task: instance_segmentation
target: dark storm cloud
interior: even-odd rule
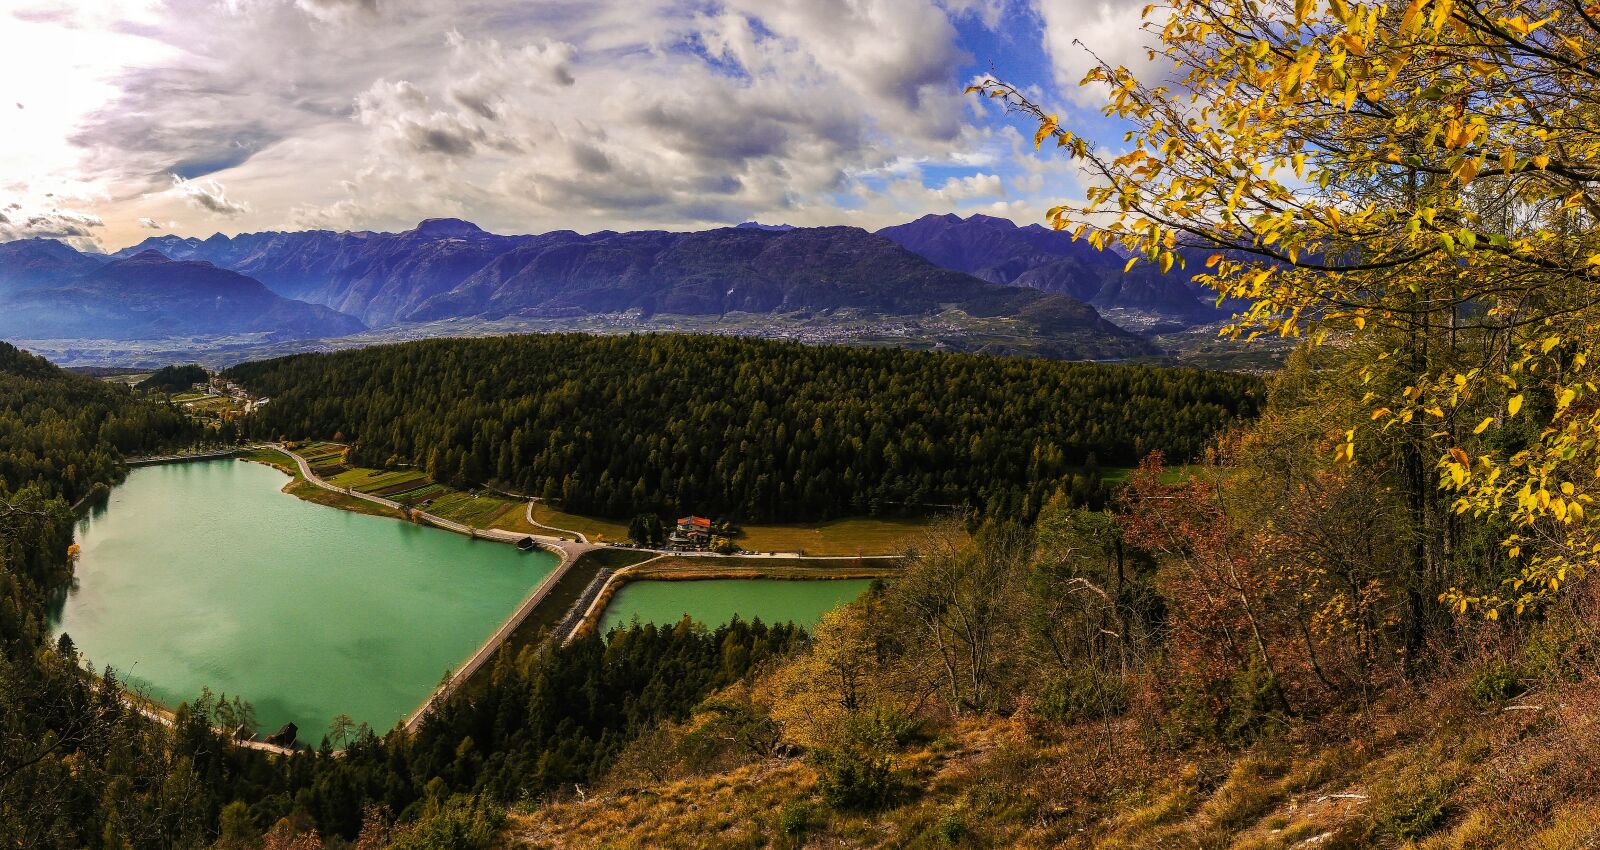
[[[492,121],[498,119],[498,112],[488,98],[478,93],[464,90],[460,88],[452,88],[450,92],[451,99],[485,119]]]
[[[191,207],[211,212],[224,217],[233,217],[249,212],[251,207],[247,204],[228,198],[223,185],[214,179],[198,180],[189,180],[177,175],[173,175],[173,186]]]

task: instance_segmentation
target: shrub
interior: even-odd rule
[[[1074,723],[1089,720],[1098,720],[1119,715],[1127,710],[1129,697],[1127,685],[1118,677],[1107,675],[1092,667],[1082,667],[1049,682],[1041,690],[1035,711],[1041,716],[1062,723]]]
[[[1570,682],[1579,680],[1583,664],[1586,660],[1588,646],[1582,637],[1581,620],[1568,609],[1558,609],[1529,634],[1520,656],[1521,666],[1533,680],[1548,682]]]
[[[431,804],[419,821],[399,834],[390,846],[390,850],[488,850],[502,846],[501,837],[506,825],[506,817],[504,811],[494,806],[456,795],[441,805]]]
[[[1430,834],[1438,828],[1450,813],[1450,795],[1455,784],[1448,779],[1429,778],[1420,784],[1390,797],[1377,813],[1376,824],[1378,831],[1401,841],[1412,841]]]
[[[816,757],[819,774],[817,788],[825,804],[837,810],[871,811],[886,807],[899,789],[890,757],[850,752],[820,751]]]
[[[1271,725],[1280,724],[1285,720],[1283,702],[1276,677],[1271,669],[1257,656],[1247,668],[1235,674],[1230,683],[1230,697],[1222,730],[1223,737],[1230,742],[1243,743],[1256,739]]]
[[[1517,675],[1503,660],[1496,659],[1474,669],[1469,677],[1468,686],[1469,692],[1475,702],[1481,707],[1486,708],[1494,706],[1518,695],[1523,691]]]
[[[793,839],[798,839],[812,827],[813,813],[810,804],[802,800],[790,800],[785,803],[780,810],[779,817],[779,828],[781,833]]]
[[[1173,716],[1187,733],[1215,738],[1231,745],[1244,745],[1256,740],[1272,726],[1282,725],[1287,719],[1275,674],[1257,657],[1247,668],[1237,671],[1228,679],[1201,683],[1185,682],[1176,689],[1177,701],[1173,708]]]

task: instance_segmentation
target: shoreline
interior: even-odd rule
[[[505,620],[410,713],[392,727],[412,735],[440,701],[448,698],[480,671],[513,634],[517,632],[584,555],[601,549],[655,554],[645,562],[621,567],[608,575],[599,590],[568,629],[564,621],[556,626],[549,638],[563,645],[594,627],[618,590],[628,582],[644,580],[681,581],[704,579],[785,580],[807,581],[876,578],[897,575],[899,555],[859,556],[832,555],[808,556],[797,553],[753,553],[736,556],[705,552],[668,552],[592,543],[576,532],[548,527],[532,519],[533,499],[524,507],[530,524],[553,531],[564,531],[577,539],[471,526],[415,509],[408,521],[405,508],[392,500],[333,484],[314,474],[305,458],[280,443],[259,443],[197,455],[169,455],[135,459],[131,466],[233,459],[273,467],[291,479],[279,491],[321,506],[424,525],[476,539],[515,545],[528,541],[558,558],[553,570],[537,583]],[[379,512],[308,498],[291,490],[301,481],[325,492],[364,502],[387,510]],[[166,725],[172,723],[172,710],[159,704],[129,701],[132,708]],[[229,739],[240,746],[281,755],[291,755],[295,750],[257,741]],[[248,455],[266,450],[293,462],[291,466]],[[676,559],[697,561],[693,564],[659,564]],[[853,567],[831,565],[843,561],[857,561]],[[794,566],[793,561],[813,562],[817,566]],[[88,494],[74,507],[81,509],[89,500]]]

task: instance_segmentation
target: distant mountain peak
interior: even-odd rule
[[[156,263],[164,263],[173,262],[169,257],[154,248],[148,248],[114,262],[118,265],[146,265]]]
[[[740,229],[750,229],[767,231],[782,232],[794,230],[794,226],[786,224],[769,225],[752,220],[741,223],[735,226]]]
[[[413,231],[416,235],[437,238],[470,237],[488,234],[485,230],[470,222],[455,218],[433,218],[421,221]]]

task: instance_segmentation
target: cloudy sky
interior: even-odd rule
[[[0,0],[0,240],[50,235],[110,251],[159,232],[199,235],[285,228],[406,229],[425,217],[460,216],[497,232],[708,227],[744,221],[883,226],[930,212],[983,212],[1036,222],[1048,206],[1079,193],[1071,168],[1052,153],[1034,154],[1029,126],[960,91],[988,71],[1025,86],[1092,135],[1114,136],[1077,83],[1089,59],[1077,39],[1107,58],[1132,63],[1143,57],[1137,0],[164,0]]]

